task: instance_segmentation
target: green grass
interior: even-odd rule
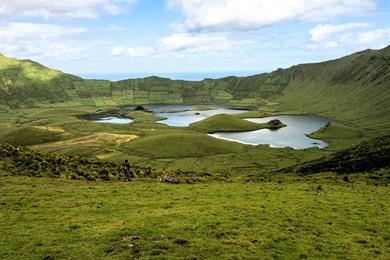
[[[26,146],[39,144],[56,141],[60,140],[66,137],[64,134],[56,132],[49,131],[44,129],[40,129],[33,127],[11,127],[4,129],[0,136],[0,142],[6,142],[15,145],[22,146]]]
[[[256,130],[260,129],[269,128],[278,128],[286,126],[282,124],[274,125],[271,123],[256,123],[245,120],[232,115],[223,114],[219,114],[207,118],[203,120],[190,124],[189,128],[193,130],[206,133],[225,132],[235,132]]]
[[[337,150],[346,148],[352,145],[366,140],[370,137],[370,133],[367,132],[360,129],[354,128],[348,126],[340,125],[328,124],[317,131],[309,135],[311,138],[324,140],[330,143],[330,146],[326,149],[331,150]]]
[[[190,185],[172,185],[140,180],[130,183],[69,181],[56,179],[13,177],[0,177],[0,204],[2,225],[0,225],[0,259],[40,259],[50,256],[56,259],[93,259],[172,258],[231,258],[298,259],[302,258],[323,259],[388,259],[390,255],[388,248],[390,229],[388,217],[390,213],[389,187],[368,185],[362,182],[345,183],[340,179],[312,179],[292,181],[254,183],[220,182]]]
[[[135,122],[140,123],[150,123],[163,120],[166,119],[163,117],[154,115],[153,113],[142,111],[132,111],[128,113],[127,112],[127,116],[133,119]]]
[[[129,154],[134,155],[151,158],[175,158],[198,157],[203,157],[217,154],[236,153],[245,151],[246,146],[239,144],[217,139],[203,134],[179,131],[172,131],[172,133],[160,134],[156,134],[123,144],[122,147],[126,149]]]
[[[328,156],[312,161],[284,169],[283,172],[297,172],[303,174],[315,174],[313,173],[332,171],[341,174],[353,173],[374,170],[382,168],[390,168],[390,135],[386,136],[378,137],[358,144],[349,148],[335,152]],[[390,179],[390,174],[386,176]]]

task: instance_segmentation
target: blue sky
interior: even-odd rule
[[[257,72],[271,71],[280,67],[284,68],[295,64],[320,61],[336,58],[364,49],[371,48],[377,49],[390,45],[390,0],[200,0],[69,0],[65,1],[37,0],[2,0],[0,4],[0,52],[8,56],[39,61],[45,65],[78,75],[92,74],[129,73],[167,74],[175,72],[228,72],[232,74],[240,74],[244,71]]]

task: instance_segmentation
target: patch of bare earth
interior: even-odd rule
[[[90,135],[56,142],[39,145],[36,145],[30,148],[46,151],[52,151],[64,149],[72,147],[76,147],[87,146],[91,147],[95,146],[97,147],[105,145],[118,145],[122,143],[128,142],[140,138],[136,135],[125,135],[121,134],[101,133],[95,133]]]

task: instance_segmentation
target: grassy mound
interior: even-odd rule
[[[265,128],[280,128],[286,125],[281,124],[263,123],[261,124],[248,121],[237,117],[233,115],[219,114],[205,119],[201,121],[190,124],[189,128],[193,130],[207,133],[224,132],[231,132],[248,131],[260,129]]]
[[[133,119],[136,123],[151,123],[165,119],[164,117],[157,116],[152,113],[138,110],[139,111],[132,111],[127,114],[127,117],[129,117]]]
[[[21,127],[19,128],[11,128],[7,130],[0,134],[0,142],[6,142],[14,145],[21,146],[27,146],[45,143],[50,142],[57,141],[62,139],[64,135],[61,131],[54,131],[48,128],[47,129],[38,127]]]
[[[335,150],[344,149],[359,143],[368,139],[365,132],[359,129],[354,128],[342,125],[336,125],[329,123],[317,131],[308,135],[312,138],[325,140],[330,143],[330,146],[326,149],[331,150]]]
[[[383,168],[390,167],[390,135],[388,135],[363,142],[350,148],[337,152],[327,157],[312,161],[299,165],[280,170],[283,172],[295,172],[303,174],[311,174],[321,172],[327,172],[350,173],[360,172],[380,169]]]
[[[134,155],[152,158],[174,158],[197,157],[201,157],[218,154],[223,154],[241,152],[245,150],[245,146],[237,143],[220,140],[203,134],[181,132],[179,133],[175,133],[151,136],[127,143],[123,144],[122,147],[126,148],[128,153]]]

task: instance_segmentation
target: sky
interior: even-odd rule
[[[380,49],[390,44],[390,0],[178,0],[68,0],[64,1],[42,0],[0,0],[0,53],[12,57],[35,60],[47,66],[78,75],[99,74],[103,75],[132,73],[161,75],[173,73],[201,73],[222,72],[234,75],[265,72],[302,63],[316,62],[337,58],[351,53],[369,48]]]

